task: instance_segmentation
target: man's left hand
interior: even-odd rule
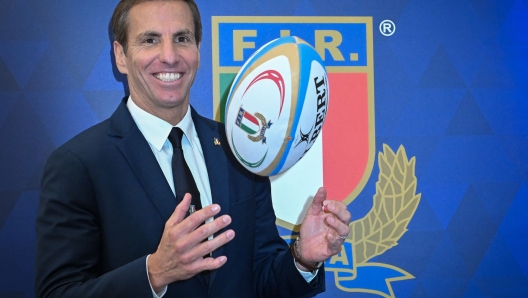
[[[333,200],[326,200],[326,189],[321,187],[316,194],[306,214],[300,229],[299,248],[302,259],[308,262],[315,263],[326,261],[332,256],[341,252],[341,246],[350,233],[349,224],[351,219],[351,215],[344,203]]]

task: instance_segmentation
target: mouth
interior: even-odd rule
[[[166,82],[173,82],[179,80],[182,76],[182,74],[180,73],[157,73],[153,76],[160,80]]]

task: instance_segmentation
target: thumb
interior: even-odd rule
[[[314,197],[309,209],[309,213],[314,214],[318,214],[323,212],[323,203],[326,199],[327,195],[327,191],[324,187],[320,187]]]

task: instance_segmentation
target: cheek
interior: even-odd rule
[[[128,60],[129,66],[130,64],[129,71],[131,72],[133,71],[137,73],[144,73],[148,72],[148,68],[155,60],[155,54],[150,51],[135,49],[130,55]],[[134,69],[130,69],[130,67],[133,67]]]
[[[200,55],[198,50],[194,50],[196,51],[188,52],[185,59],[190,67],[194,69],[199,69],[200,67]]]
[[[133,69],[129,69],[130,72],[134,74],[134,75],[138,80],[143,81],[149,78],[150,75],[148,69],[148,62],[139,60],[135,60],[133,65]]]

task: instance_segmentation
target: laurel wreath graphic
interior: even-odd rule
[[[257,112],[256,114],[255,112],[255,117],[261,121],[262,127],[267,127],[267,123],[265,117],[261,114]],[[248,136],[248,137],[251,141],[256,142],[258,142],[264,139],[264,137],[260,135],[256,137],[249,135]]]
[[[392,247],[397,245],[397,242],[407,230],[407,226],[415,212],[422,194],[416,194],[417,180],[415,173],[415,157],[408,160],[404,147],[400,146],[395,154],[389,146],[384,143],[383,152],[378,153],[378,162],[380,170],[374,198],[373,207],[365,217],[350,224],[351,234],[348,240],[352,242],[356,266],[364,264],[374,257],[382,254]]]

